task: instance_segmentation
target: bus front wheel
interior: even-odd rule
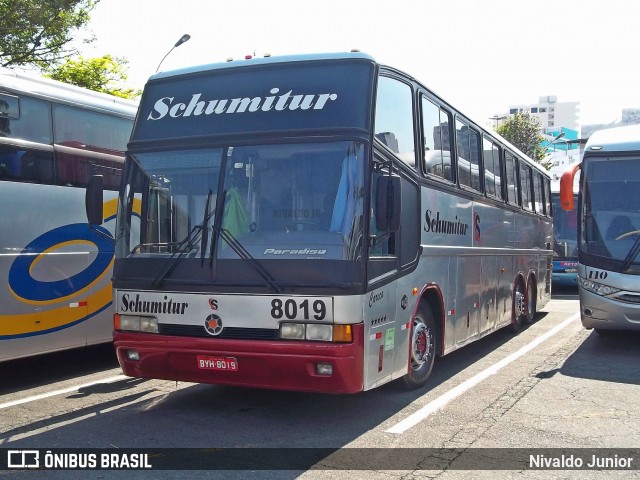
[[[412,389],[420,388],[425,385],[431,373],[435,361],[437,332],[432,311],[427,305],[422,305],[414,318],[410,345],[411,363],[409,373],[403,377],[405,387]]]

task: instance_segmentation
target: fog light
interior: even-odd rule
[[[316,366],[316,373],[319,375],[331,376],[333,372],[332,371],[332,364],[328,363],[317,363]]]
[[[127,350],[126,353],[127,359],[130,360],[135,361],[139,361],[140,359],[139,354],[137,351],[133,350]]]

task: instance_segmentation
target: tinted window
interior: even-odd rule
[[[467,186],[481,192],[480,173],[480,136],[478,132],[460,120],[456,120],[456,132],[458,163],[458,172],[460,185]]]
[[[517,177],[517,164],[514,156],[507,152],[505,152],[506,185],[507,199],[511,204],[518,205],[519,203],[519,185]]]
[[[89,179],[91,175],[98,174],[103,176],[103,185],[106,190],[118,190],[120,182],[123,165],[124,156],[120,158],[116,156],[100,154],[80,149],[61,149],[56,146],[56,160],[57,184],[68,186],[82,187],[86,187]]]
[[[376,103],[375,136],[406,163],[414,167],[416,162],[414,134],[412,90],[409,85],[387,77],[379,77]]]
[[[10,137],[40,143],[51,144],[51,121],[50,106],[49,102],[44,101],[23,96],[19,97],[2,94],[0,97],[0,137]],[[3,109],[9,112],[5,115],[1,114]]]
[[[49,184],[53,183],[54,174],[52,153],[44,151],[23,148],[0,144],[0,180],[8,180],[20,182],[41,183]]]
[[[62,105],[55,105],[54,112],[54,138],[56,144],[100,152],[113,153],[119,153],[124,152],[131,133],[132,125],[132,120]]]
[[[533,197],[531,189],[531,168],[522,162],[520,165],[520,173],[522,204],[523,208],[529,210],[533,210]]]
[[[502,191],[501,172],[501,159],[499,147],[490,140],[484,137],[483,142],[483,158],[485,173],[485,190],[487,194],[499,198],[503,197]]]
[[[542,175],[538,172],[534,172],[533,176],[534,186],[534,197],[535,211],[540,214],[545,214],[544,205],[543,184],[543,180]]]
[[[546,208],[545,209],[546,215],[551,216],[555,213],[552,210],[552,203],[550,189],[550,181],[546,176],[543,180],[543,186],[545,194],[545,204]]]
[[[422,115],[425,167],[426,173],[438,176],[447,180],[453,181],[451,161],[450,135],[449,130],[451,123],[451,118],[449,113],[439,107],[423,96],[421,101],[422,107]]]

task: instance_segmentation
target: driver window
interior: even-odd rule
[[[372,212],[370,218],[370,233],[372,240],[369,253],[371,257],[381,257],[396,256],[396,250],[395,245],[396,243],[396,235],[393,231],[389,234],[385,231],[379,229],[376,220],[376,203],[378,178],[384,174],[382,171],[377,171],[372,174],[371,208]]]

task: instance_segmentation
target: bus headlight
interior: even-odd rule
[[[287,322],[280,325],[280,339],[301,340],[332,342],[349,343],[353,341],[353,333],[351,325],[320,324],[312,323],[307,324],[301,323],[291,323]]]
[[[294,339],[301,340],[305,338],[305,324],[288,323],[284,323],[280,325],[280,337],[283,339]]]
[[[578,282],[580,286],[586,290],[595,294],[603,296],[607,296],[621,291],[620,289],[601,284],[593,281],[581,278],[578,278]]]
[[[325,341],[332,341],[332,334],[333,326],[325,324],[308,324],[306,330],[306,334],[305,338],[308,340]]]
[[[158,333],[158,325],[157,318],[154,317],[114,314],[114,330],[135,331],[149,333]]]

